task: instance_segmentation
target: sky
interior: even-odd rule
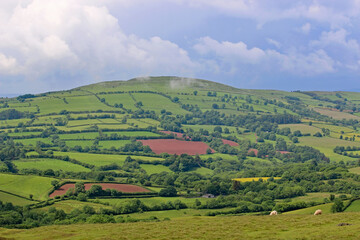
[[[301,90],[360,91],[360,0],[279,0],[273,1],[261,0],[77,0],[0,0],[0,96],[11,96],[15,94],[34,93],[67,89],[102,81],[121,80],[147,76],[176,76],[205,79],[223,83],[239,88],[258,89]]]

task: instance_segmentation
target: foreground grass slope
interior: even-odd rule
[[[360,213],[343,213],[339,214],[317,216],[307,215],[303,216],[299,215],[257,216],[208,217],[204,217],[180,218],[167,221],[112,224],[83,224],[42,227],[28,230],[8,229],[0,229],[0,236],[6,239],[72,239],[338,239],[358,239],[358,232],[360,224]],[[338,226],[339,223],[348,223],[353,225],[342,226]]]

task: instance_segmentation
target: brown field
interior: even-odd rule
[[[176,154],[187,154],[191,155],[202,154],[206,154],[206,150],[210,147],[208,145],[202,142],[182,141],[174,139],[153,139],[149,140],[138,140],[140,141],[145,145],[149,146],[152,150],[154,153],[159,154],[163,153]],[[213,149],[212,152],[214,152]]]
[[[92,185],[98,185],[102,186],[103,189],[114,189],[118,191],[129,193],[142,192],[150,192],[150,190],[143,188],[139,186],[126,184],[106,183],[85,183],[85,190],[89,190],[90,189]],[[65,194],[70,188],[75,188],[75,184],[65,184],[51,194],[50,193],[50,197],[60,196]]]

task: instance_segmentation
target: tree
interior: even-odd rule
[[[213,151],[209,148],[207,148],[206,153],[207,154],[211,154],[212,152]]]
[[[53,186],[55,190],[58,189],[59,185],[59,181],[55,180],[54,180],[52,181],[51,182],[52,187]]]
[[[160,190],[159,195],[159,196],[164,197],[173,197],[177,196],[177,192],[175,188],[171,186],[168,187]]]
[[[212,103],[212,108],[214,109],[218,109],[219,108],[218,104],[214,103],[213,105]]]
[[[334,213],[338,212],[342,212],[344,207],[344,206],[343,202],[339,199],[335,199],[334,203],[331,208],[331,211]]]

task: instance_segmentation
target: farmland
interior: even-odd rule
[[[137,79],[99,83],[64,91],[0,99],[0,202],[0,217],[10,218],[20,216],[21,226],[3,225],[7,227],[34,227],[53,224],[102,223],[137,221],[154,221],[149,223],[133,223],[140,226],[161,224],[155,221],[172,218],[161,223],[171,227],[173,223],[188,222],[204,229],[210,224],[220,224],[219,233],[228,219],[244,219],[236,225],[243,227],[247,239],[258,237],[257,233],[246,232],[247,226],[241,222],[251,221],[251,225],[258,221],[269,225],[271,220],[283,219],[295,222],[310,216],[315,209],[321,208],[326,215],[346,220],[357,214],[359,190],[359,163],[356,155],[360,150],[360,133],[358,93],[347,93],[347,102],[330,92],[290,92],[270,90],[254,90],[238,89],[206,80],[194,79],[183,85],[183,79],[172,77],[153,77],[145,82]],[[343,215],[333,214],[330,209],[339,201],[346,205],[350,200],[354,200]],[[30,230],[20,230],[16,234],[25,239],[50,227],[41,227]],[[277,208],[282,215],[272,219],[265,216],[250,216],[267,214]],[[280,237],[287,238],[288,232],[298,232],[289,221],[290,230],[281,232]],[[35,214],[41,212],[35,219],[28,219],[27,207]],[[259,232],[273,232],[267,226],[259,228]],[[19,208],[2,205],[5,201],[24,208]],[[1,229],[0,234],[5,235],[13,232]],[[126,235],[130,238],[141,238],[141,233],[137,235]],[[127,222],[118,227],[133,228]],[[227,230],[229,238],[237,236]],[[104,187],[91,189],[94,184]],[[341,148],[342,152],[334,151],[336,147]],[[85,238],[79,230],[79,238]],[[85,229],[91,225],[80,226]]]
[[[169,140],[163,140],[159,139],[157,140],[140,140],[143,144],[149,146],[152,150],[154,152],[157,154],[163,153],[176,154],[187,154],[192,155],[201,154],[205,154],[207,149],[210,147],[204,143],[200,142],[194,142],[182,141],[173,139]]]

